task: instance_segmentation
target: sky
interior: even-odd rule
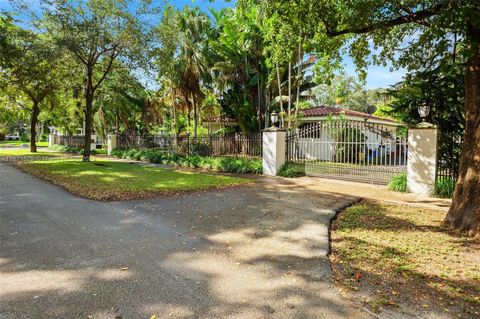
[[[405,70],[398,70],[390,71],[390,64],[385,67],[372,65],[368,68],[366,81],[365,85],[367,89],[386,88],[402,80],[402,78],[405,74]],[[170,0],[169,2],[177,8],[180,9],[187,5],[200,7],[201,10],[209,14],[209,8],[220,9],[234,6],[235,0],[230,1],[222,0],[214,0],[213,2],[205,0]],[[344,70],[346,74],[356,77],[355,67],[352,60],[348,55],[343,55],[344,65]],[[9,10],[10,6],[9,5],[8,0],[0,0],[0,10]],[[38,2],[42,0],[27,0],[27,2],[31,2],[33,7],[38,6]],[[158,0],[153,2],[165,3],[165,0]]]

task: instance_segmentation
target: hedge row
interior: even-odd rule
[[[221,157],[185,156],[178,154],[166,154],[158,151],[130,149],[131,150],[116,150],[112,151],[111,156],[119,158],[143,161],[144,162],[165,164],[167,165],[197,168],[235,173],[247,173],[262,174],[262,161],[258,159],[233,158]]]

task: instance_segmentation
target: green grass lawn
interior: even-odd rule
[[[0,141],[0,149],[1,147],[10,146],[15,146],[28,145],[29,147],[29,142],[17,141],[8,141],[4,140],[6,141]],[[37,147],[48,147],[48,141],[44,141],[46,142],[38,142],[36,143]]]
[[[74,194],[84,197],[97,200],[126,200],[138,198],[146,198],[166,194],[174,194],[180,192],[218,188],[251,182],[251,179],[216,174],[168,169],[158,167],[97,159],[88,163],[77,160],[54,160],[19,163],[18,166],[25,171],[43,178],[62,186]]]
[[[107,149],[96,149],[95,152],[96,154],[101,155],[107,155]]]
[[[441,225],[446,213],[441,211],[424,209],[418,207],[383,204],[371,201],[365,201],[342,211],[332,226],[332,267],[336,284],[347,290],[362,293],[353,297],[358,300],[366,295],[370,296],[368,300],[360,300],[378,312],[384,308],[402,306],[419,310],[444,312],[459,318],[479,318],[480,308],[480,243],[478,239],[465,237],[461,234],[451,232]]]

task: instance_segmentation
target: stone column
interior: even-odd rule
[[[91,136],[90,145],[90,150],[93,151],[91,150],[96,150],[96,134],[92,134]]]
[[[408,129],[408,148],[407,171],[407,188],[409,192],[416,194],[429,196],[433,194],[435,184],[437,163],[438,143],[438,128],[429,123],[424,122]]]
[[[107,148],[107,152],[108,156],[111,156],[111,152],[116,149],[118,148],[118,134],[108,134]]]
[[[54,134],[50,133],[48,136],[48,143],[49,147],[51,147],[55,144],[57,144],[56,139],[56,134]]]
[[[285,162],[286,148],[286,134],[285,130],[274,127],[264,129],[263,134],[263,157],[262,155],[263,173],[265,175],[272,176],[276,176]]]

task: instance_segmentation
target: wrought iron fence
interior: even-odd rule
[[[193,154],[207,156],[221,156],[244,157],[262,157],[262,137],[260,133],[246,135],[236,133],[226,135],[214,136],[194,137],[186,135],[179,136],[165,135],[150,135],[124,134],[120,135],[119,142],[119,149],[151,149],[167,153],[175,153],[187,155]]]
[[[313,175],[343,179],[366,181],[381,183],[388,183],[393,175],[406,171],[407,151],[407,140],[405,136],[397,132],[398,125],[383,125],[358,121],[344,120],[308,123],[295,132],[288,133],[286,138],[287,152],[287,161],[305,165],[305,171],[307,175]]]
[[[54,144],[64,145],[70,147],[82,148],[84,147],[85,137],[84,135],[57,135],[53,138],[55,138]]]
[[[455,184],[458,178],[459,170],[460,155],[463,142],[463,134],[456,132],[451,132],[443,130],[439,130],[438,147],[437,166],[436,179],[437,181],[448,180],[454,184]]]
[[[72,147],[81,148],[83,149],[85,141],[85,136],[83,135],[59,135],[55,134],[52,138],[53,138],[53,144],[63,145],[65,146]],[[96,143],[97,147],[105,144],[103,139],[99,136],[92,136],[91,144],[92,143]]]

